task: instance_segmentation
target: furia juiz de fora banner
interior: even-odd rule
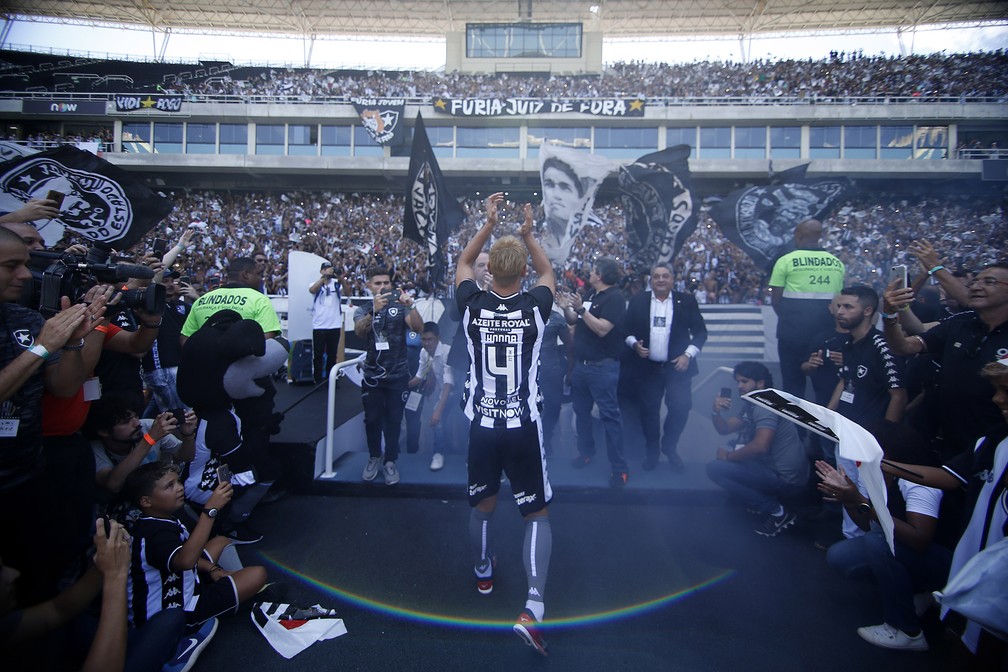
[[[610,117],[644,117],[645,100],[641,98],[600,98],[566,99],[512,98],[438,98],[433,99],[432,104],[436,112],[465,117],[523,116],[552,113],[583,114]]]

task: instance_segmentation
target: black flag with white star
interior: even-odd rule
[[[364,128],[373,140],[380,145],[398,146],[403,144],[405,136],[404,130],[405,124],[405,98],[352,98],[352,102]]]
[[[418,112],[414,132],[407,183],[407,193],[402,236],[419,242],[426,247],[428,254],[428,276],[433,284],[439,284],[444,278],[446,267],[443,246],[465,218],[465,211],[447,190],[444,179],[426,133],[422,117]]]
[[[620,196],[626,220],[626,237],[630,266],[635,273],[647,272],[658,262],[670,262],[697,226],[697,213],[690,188],[690,174],[688,164],[690,146],[679,145],[640,157],[634,163],[620,167],[618,179]]]
[[[95,243],[121,250],[129,249],[171,212],[173,205],[168,198],[156,194],[124,170],[93,154],[70,146],[63,146],[55,149],[15,158],[0,164],[0,214],[16,211],[31,199],[45,199],[51,190],[64,195],[59,216],[51,220],[34,222],[48,247],[61,239],[65,229],[69,229]]]

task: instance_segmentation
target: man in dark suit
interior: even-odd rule
[[[631,299],[626,312],[625,323],[626,343],[635,353],[625,360],[630,368],[630,379],[634,381],[639,401],[642,429],[645,439],[646,457],[642,466],[646,471],[657,467],[660,446],[675,471],[683,471],[684,465],[677,453],[678,440],[685,426],[691,405],[691,378],[699,372],[695,359],[707,338],[707,330],[696,300],[692,294],[671,291],[673,276],[670,265],[659,263],[651,269],[651,291],[639,293]],[[658,431],[663,396],[667,412],[662,435]]]

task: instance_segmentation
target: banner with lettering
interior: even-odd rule
[[[455,116],[470,117],[525,116],[548,114],[582,114],[607,117],[644,117],[645,100],[641,98],[596,98],[574,99],[500,98],[446,98],[436,97],[431,101],[435,111]]]
[[[710,210],[710,214],[727,238],[744,250],[758,266],[769,271],[778,257],[793,248],[794,230],[800,222],[810,219],[822,220],[854,186],[847,177],[829,177],[809,179],[805,177],[808,163],[777,174],[769,184],[754,186],[732,192]]]
[[[28,114],[88,115],[106,114],[107,105],[106,101],[48,100],[31,100],[22,100],[22,112]]]
[[[376,144],[395,146],[403,144],[405,135],[404,130],[405,98],[351,98],[352,102],[364,128]]]
[[[658,262],[670,263],[696,228],[698,208],[692,194],[688,161],[691,149],[688,145],[678,145],[639,157],[634,163],[620,167],[618,178],[620,197],[624,212],[629,263],[635,273],[647,272]]]
[[[115,94],[116,112],[123,112],[146,111],[151,112],[178,112],[182,110],[183,97],[159,94]]]

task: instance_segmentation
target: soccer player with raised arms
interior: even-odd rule
[[[541,398],[538,385],[539,356],[545,325],[551,312],[555,290],[554,273],[545,252],[532,235],[532,205],[524,205],[524,223],[516,236],[501,236],[490,248],[488,265],[494,279],[492,290],[481,291],[474,279],[473,264],[493,232],[504,195],[496,192],[486,199],[487,221],[460,254],[456,274],[456,295],[470,355],[470,365],[463,395],[464,412],[471,421],[469,440],[468,483],[471,512],[469,530],[474,552],[476,584],[481,595],[492,592],[494,556],[489,547],[488,525],[496,506],[502,471],[508,476],[516,503],[525,522],[523,556],[528,582],[527,600],[513,630],[539,653],[546,656],[546,645],[538,629],[544,613],[543,599],[553,538],[547,508],[553,494],[547,476],[540,418]],[[539,280],[529,292],[521,291],[529,255]]]

